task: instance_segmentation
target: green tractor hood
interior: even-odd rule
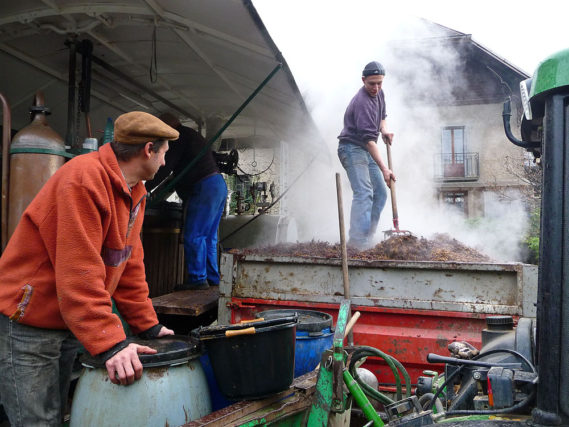
[[[537,69],[533,75],[530,93],[530,99],[539,98],[552,90],[558,90],[564,87],[569,87],[569,49],[566,49],[552,55],[539,64]]]

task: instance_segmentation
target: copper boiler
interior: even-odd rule
[[[14,136],[10,149],[10,172],[8,198],[8,240],[14,231],[25,209],[40,190],[46,181],[64,164],[65,146],[63,138],[48,125],[46,117],[50,110],[45,105],[42,92],[38,91],[35,96],[34,104],[30,109],[32,120],[30,124],[22,129]]]

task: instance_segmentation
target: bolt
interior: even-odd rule
[[[480,380],[481,379],[481,375],[480,372],[474,372],[473,374],[473,378],[476,380]]]

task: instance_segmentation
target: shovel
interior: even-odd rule
[[[411,232],[406,230],[399,230],[399,224],[396,195],[395,180],[391,180],[390,186],[391,200],[392,209],[393,223],[394,230],[388,230],[383,232],[386,237],[390,237],[394,235],[411,235]],[[388,167],[393,173],[392,163],[391,152],[391,143],[386,143]]]

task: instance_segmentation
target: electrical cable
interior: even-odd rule
[[[502,409],[490,410],[456,410],[447,412],[446,415],[488,415],[504,413],[510,413],[522,408],[529,403],[536,393],[535,386],[529,396],[517,404],[511,407]],[[490,355],[500,353],[507,353],[512,354],[521,359],[531,369],[533,373],[537,374],[537,371],[533,364],[524,356],[520,353],[514,350],[506,349],[495,349],[477,355],[473,360],[477,360]],[[442,391],[459,372],[461,372],[465,365],[460,365],[455,372],[452,373],[438,389],[429,403],[429,408],[435,404],[435,401]]]
[[[532,401],[536,394],[536,390],[537,389],[533,388],[530,394],[526,398],[514,405],[510,407],[501,409],[489,410],[455,410],[446,412],[446,416],[455,415],[487,415],[506,414],[515,412],[525,407]]]

